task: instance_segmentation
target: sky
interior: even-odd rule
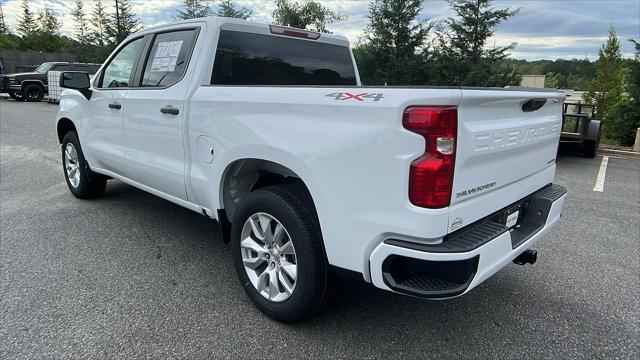
[[[513,58],[532,60],[566,58],[597,59],[599,48],[607,38],[610,25],[614,24],[623,46],[622,51],[625,57],[633,57],[633,47],[628,38],[640,39],[640,0],[494,0],[493,6],[497,8],[520,8],[520,12],[505,23],[499,25],[488,45],[499,46],[517,42],[517,46],[511,53]],[[347,20],[329,25],[328,29],[334,33],[347,36],[353,44],[359,41],[368,22],[368,0],[318,0],[330,9],[339,11],[347,16]],[[172,22],[177,10],[185,0],[131,0],[134,10],[145,27]],[[61,32],[68,35],[73,34],[73,20],[71,13],[75,5],[75,0],[29,0],[31,11],[36,13],[46,6],[52,9],[62,22]],[[235,0],[236,4],[253,10],[251,21],[269,23],[274,6],[272,0]],[[420,18],[435,21],[443,20],[453,15],[445,0],[425,0]],[[6,21],[11,29],[15,30],[21,11],[22,0],[0,0]],[[89,12],[93,5],[93,0],[85,0],[85,11]],[[103,0],[109,11],[111,12],[113,0]]]

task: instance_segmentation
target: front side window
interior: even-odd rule
[[[146,87],[159,87],[168,86],[178,82],[185,72],[192,47],[195,40],[195,30],[182,30],[171,32],[158,34],[154,40],[145,64],[141,86]]]
[[[103,74],[99,87],[106,88],[110,88],[125,87],[129,86],[129,82],[133,68],[143,42],[143,38],[134,40],[121,49],[106,67]]]
[[[350,52],[348,47],[314,41],[269,35],[221,30],[219,38],[211,83],[218,85],[339,85],[357,86],[355,72]]]

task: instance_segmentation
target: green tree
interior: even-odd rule
[[[47,52],[58,52],[63,51],[67,43],[66,39],[61,37],[58,33],[59,32],[60,22],[50,8],[44,8],[37,16],[36,20],[31,22],[32,29],[27,33],[21,36],[20,48],[23,49]],[[33,15],[29,16],[33,19]]]
[[[435,60],[440,77],[438,82],[451,85],[492,86],[501,86],[519,83],[519,75],[516,67],[506,66],[504,60],[516,45],[515,43],[500,47],[487,47],[488,39],[492,36],[497,26],[518,13],[520,9],[496,9],[491,6],[491,0],[447,0],[456,16],[447,19],[445,23],[449,28],[438,33],[440,50],[436,55]]]
[[[393,85],[398,84],[424,84],[427,80],[428,74],[424,71],[425,67],[423,54],[426,50],[426,40],[431,27],[427,20],[417,20],[422,8],[422,0],[375,0],[369,4],[369,24],[365,30],[364,41],[353,50],[358,61],[360,76],[364,83],[380,85],[385,84]]]
[[[327,30],[326,25],[337,21],[346,20],[346,17],[338,12],[329,9],[315,1],[310,1],[303,4],[290,0],[276,0],[275,4],[276,8],[273,13],[274,22],[278,25],[282,25],[302,29],[306,29],[326,33],[331,33]]]
[[[8,31],[5,33],[0,33],[0,49],[8,49],[6,50],[13,49],[19,49],[24,47],[22,39],[18,36]]]
[[[47,52],[60,52],[64,50],[67,40],[59,35],[59,30],[61,23],[51,9],[46,7],[40,11],[37,17],[37,28],[28,35],[23,36],[23,40],[28,48],[32,50]]]
[[[29,8],[28,0],[22,0],[22,14],[20,18],[18,23],[17,30],[18,34],[24,37],[28,36],[35,32],[37,28],[34,17]]]
[[[72,15],[75,21],[74,27],[75,33],[75,38],[79,43],[84,44],[87,42],[87,37],[88,33],[87,28],[87,22],[86,15],[84,9],[84,4],[83,0],[76,0],[76,8],[72,11]]]
[[[561,87],[560,82],[561,84],[562,78],[562,74],[550,72],[546,74],[545,82],[544,86],[547,88],[552,88],[557,89]]]
[[[609,109],[608,117],[604,124],[604,133],[606,137],[622,145],[629,146],[633,144],[635,139],[637,128],[640,128],[640,112],[638,108],[637,102],[629,98],[625,97]]]
[[[604,131],[607,137],[623,145],[633,145],[637,130],[640,126],[640,43],[632,39],[630,41],[635,45],[635,57],[629,65],[630,72],[627,80],[628,96],[624,96],[609,110],[607,119],[604,124]]]
[[[51,35],[57,34],[61,25],[61,23],[57,18],[53,12],[51,8],[45,8],[38,14],[37,23],[38,23],[37,28],[38,31]]]
[[[184,2],[183,9],[179,9],[176,18],[183,20],[203,17],[210,16],[212,13],[211,9],[208,4],[209,0],[185,0]]]
[[[633,43],[635,48],[635,56],[633,61],[630,66],[629,85],[629,94],[635,103],[640,107],[640,42],[633,39],[628,40]]]
[[[0,49],[16,49],[20,46],[21,42],[21,38],[16,35],[12,34],[5,21],[4,14],[2,7],[2,0],[0,0]]]
[[[128,0],[115,0],[115,12],[111,14],[109,23],[105,30],[106,33],[112,44],[116,45],[122,42],[126,38],[140,29],[140,22],[136,15],[132,12],[132,7]]]
[[[599,56],[597,63],[596,77],[589,84],[584,101],[595,104],[596,116],[601,119],[607,119],[610,109],[622,99],[624,88],[624,71],[622,55],[620,51],[621,45],[616,33],[615,27],[611,25],[607,42],[603,45],[599,51]]]
[[[251,10],[243,7],[238,8],[233,4],[232,0],[221,0],[219,7],[215,14],[216,16],[235,18],[245,19],[249,18],[252,14]]]
[[[108,43],[108,39],[107,30],[109,23],[108,15],[101,0],[96,0],[89,22],[91,26],[91,31],[88,37],[90,42],[95,45],[100,47],[104,47]]]
[[[4,14],[2,7],[2,0],[0,0],[0,36],[3,35],[9,34],[10,32],[7,25],[6,24]]]

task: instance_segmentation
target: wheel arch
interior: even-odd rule
[[[58,119],[56,126],[56,130],[58,139],[60,144],[62,144],[63,139],[66,133],[70,131],[77,131],[77,127],[75,125],[73,121],[65,117]]]
[[[317,214],[317,204],[314,198],[313,193],[308,182],[301,176],[299,171],[295,171],[290,167],[274,161],[260,158],[244,158],[234,160],[226,166],[221,179],[219,193],[220,204],[228,219],[232,221],[239,204],[251,192],[264,187],[273,185],[296,184],[302,188],[307,196],[313,211]]]
[[[45,86],[43,82],[39,80],[28,79],[21,82],[21,88],[23,91],[25,87],[29,85],[37,85],[41,87],[42,87],[45,92],[47,91],[47,86]]]

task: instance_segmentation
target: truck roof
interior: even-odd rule
[[[219,17],[213,17],[205,17],[178,21],[173,23],[155,26],[142,30],[131,35],[130,37],[155,32],[164,28],[171,28],[177,25],[186,24],[207,23],[207,25],[213,28],[218,27],[224,30],[253,32],[254,33],[263,33],[278,36],[270,32],[270,24],[250,21],[235,18]],[[329,43],[344,46],[349,46],[349,40],[345,36],[332,34],[321,33],[319,38],[316,40],[307,40]],[[300,29],[295,29],[297,30],[309,32],[308,30]]]
[[[76,62],[58,61],[46,61],[41,64],[47,63],[50,64],[63,64],[80,65],[102,65],[99,63],[90,63]]]

